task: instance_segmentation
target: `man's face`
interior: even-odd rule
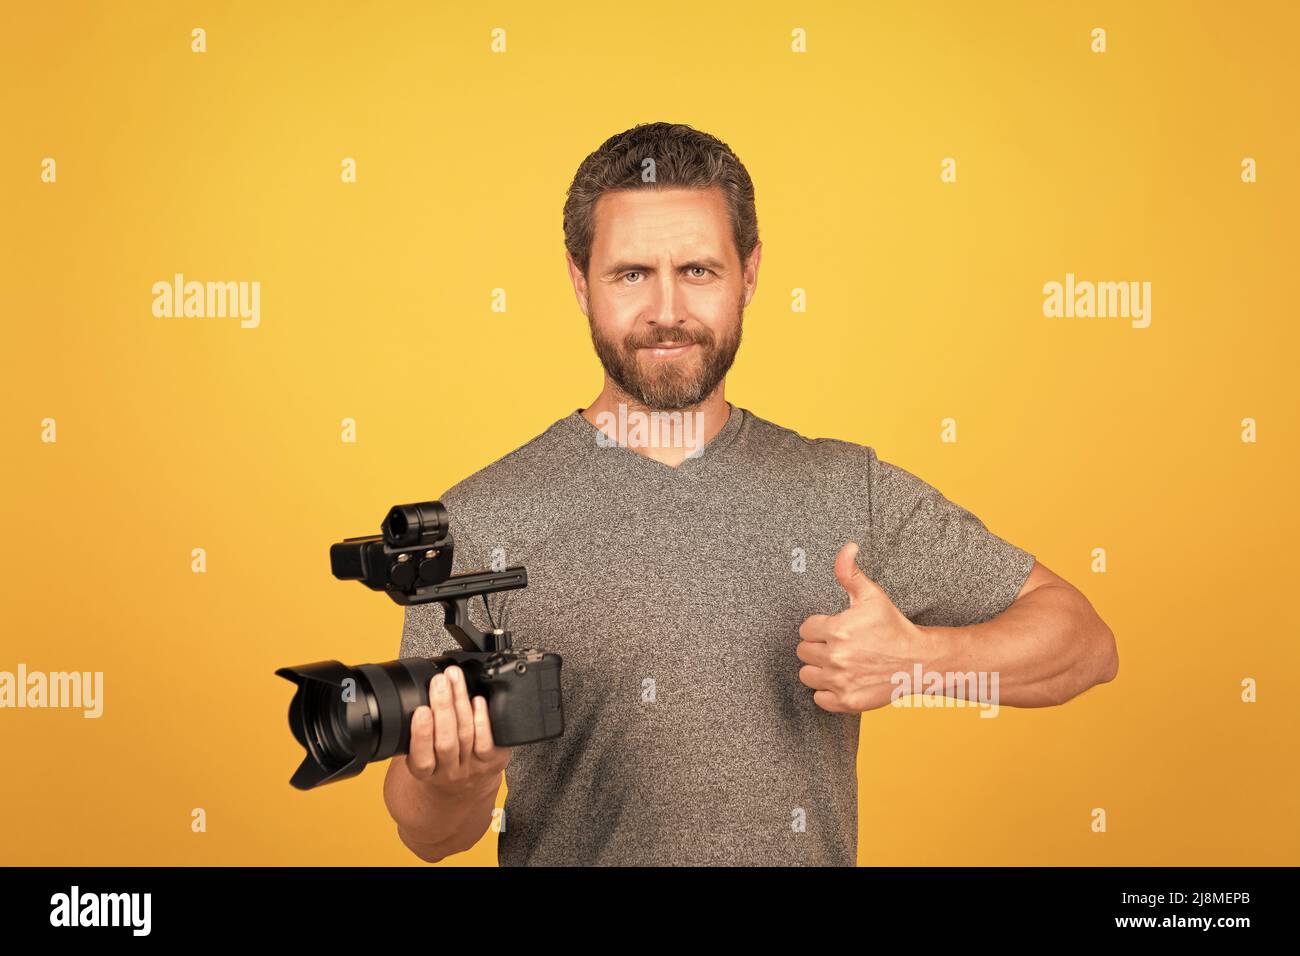
[[[595,206],[595,235],[586,277],[568,260],[579,302],[589,317],[593,344],[609,378],[634,401],[650,409],[677,410],[697,405],[712,393],[730,368],[740,343],[743,312],[755,289],[760,250],[756,248],[743,269],[736,250],[725,200],[720,188],[619,191],[603,194]]]

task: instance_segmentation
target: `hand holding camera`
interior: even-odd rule
[[[432,680],[429,689],[429,706],[420,706],[412,717],[409,750],[405,757],[407,769],[414,778],[427,783],[441,795],[452,799],[476,795],[488,789],[494,797],[500,782],[500,776],[511,757],[512,748],[496,746],[493,740],[486,699],[481,696],[470,697],[463,671],[453,664]]]
[[[393,506],[381,525],[381,534],[349,538],[330,547],[332,573],[341,580],[356,580],[405,607],[436,602],[443,607],[445,628],[464,649],[429,658],[411,658],[347,667],[335,659],[279,669],[275,672],[298,687],[289,709],[290,728],[307,755],[289,782],[304,790],[358,775],[367,764],[409,752],[419,736],[420,748],[407,763],[413,777],[422,772],[436,788],[462,792],[483,786],[508,763],[510,747],[553,739],[564,733],[559,655],[531,647],[513,647],[510,632],[492,623],[490,633],[482,633],[469,618],[467,603],[481,597],[491,619],[485,595],[528,586],[524,567],[452,575],[454,542],[447,513],[440,501]],[[458,683],[439,686],[447,670],[455,670]],[[431,717],[426,725],[421,710]]]

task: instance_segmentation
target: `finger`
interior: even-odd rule
[[[838,697],[834,692],[826,690],[816,690],[813,695],[814,703],[821,708],[830,712],[839,713],[850,712],[842,704]]]
[[[831,658],[831,652],[827,643],[805,640],[796,645],[796,656],[805,663],[821,667],[827,666]]]
[[[453,707],[456,714],[459,745],[459,758],[463,764],[472,754],[475,732],[474,719],[463,672],[459,666],[451,665],[444,671],[451,685],[453,700]]]
[[[412,716],[409,748],[406,757],[407,768],[411,775],[419,779],[428,779],[432,774],[436,766],[433,748],[433,722],[431,709],[426,706],[419,706]]]
[[[802,639],[813,642],[825,642],[828,638],[826,622],[830,620],[831,615],[819,614],[814,614],[805,619],[800,626],[799,634]]]
[[[486,699],[480,695],[473,698],[475,735],[474,746],[475,753],[481,760],[490,760],[494,755],[495,744],[492,732]]]
[[[798,674],[799,680],[807,686],[815,690],[822,691],[829,690],[832,686],[829,679],[829,673],[823,668],[810,665],[801,666]]]
[[[459,742],[456,715],[452,702],[451,692],[445,675],[440,672],[434,676],[430,700],[434,719],[434,749],[437,767],[441,770],[452,771],[459,767]]]

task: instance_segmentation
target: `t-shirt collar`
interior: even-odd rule
[[[582,415],[583,408],[576,409],[558,423],[577,439],[579,444],[594,454],[615,454],[643,460],[648,465],[668,473],[692,471],[704,462],[719,460],[734,443],[743,423],[746,410],[728,401],[730,413],[722,428],[706,443],[703,451],[694,457],[688,457],[676,467],[666,465],[640,453],[635,449],[617,444],[601,444],[598,438],[602,431]]]

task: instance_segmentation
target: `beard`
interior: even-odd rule
[[[653,327],[632,332],[620,342],[606,338],[598,332],[594,306],[590,323],[593,345],[607,375],[634,402],[647,409],[668,411],[685,409],[698,405],[711,394],[729,371],[739,347],[742,335],[743,307],[738,302],[735,321],[718,336],[705,326],[689,329],[678,326]],[[694,354],[683,359],[657,360],[641,357],[638,350],[658,343],[694,343],[697,347]]]

